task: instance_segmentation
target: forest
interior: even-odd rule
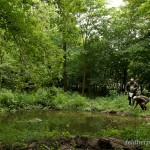
[[[124,112],[128,116],[144,117],[149,118],[149,109],[144,113],[140,108],[133,111],[128,106],[126,86],[127,82],[133,77],[138,85],[138,94],[142,94],[149,97],[150,95],[150,17],[150,0],[124,0],[122,5],[115,7],[111,7],[108,0],[0,0],[0,93],[0,115],[5,116],[8,113],[14,113],[19,110],[25,111],[35,109],[55,110],[94,111],[104,111],[117,114]],[[45,131],[39,134],[36,126],[32,127],[37,130],[35,135],[25,132],[27,125],[19,124],[18,126],[23,128],[19,131],[11,125],[7,127],[7,131],[8,135],[12,132],[12,136],[6,136],[5,133],[1,132],[0,137],[0,147],[2,150],[1,142],[12,144],[17,143],[22,136],[32,140],[36,137],[41,137],[46,136],[49,131]],[[148,135],[149,131],[146,124],[137,127],[138,132],[134,135],[129,132],[134,130],[134,124],[120,133],[120,129],[112,129],[106,132],[103,131],[100,135],[105,137],[114,135],[116,137],[136,140],[141,138],[149,140]],[[68,136],[68,132],[65,130],[62,135]],[[0,131],[4,130],[5,124],[0,127]],[[27,120],[26,124],[36,121]],[[11,121],[16,124],[15,117]],[[52,136],[59,133],[49,133]],[[143,129],[142,136],[139,135]],[[52,123],[50,118],[48,122]],[[44,130],[41,124],[41,130]],[[17,138],[14,134],[18,134]],[[59,114],[60,119],[62,114]],[[56,148],[56,145],[51,145]],[[0,121],[3,119],[0,117]],[[41,120],[35,120],[38,122]],[[45,121],[45,127],[47,122]]]
[[[109,90],[116,90],[119,92],[124,92],[127,81],[132,77],[145,89],[150,90],[150,68],[149,37],[150,33],[149,28],[149,9],[150,5],[148,0],[139,1],[135,0],[125,0],[125,5],[118,8],[112,7],[111,8],[107,7],[107,1],[103,0],[77,0],[75,1],[69,0],[1,0],[0,19],[0,24],[1,36],[0,40],[1,44],[0,57],[0,87],[13,90],[36,90],[42,87],[50,87],[54,86],[64,88],[64,91],[72,90],[80,92],[82,94],[94,94],[104,96],[108,93]]]

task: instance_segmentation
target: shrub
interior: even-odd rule
[[[117,90],[110,90],[109,93],[109,97],[114,98],[117,96],[118,96],[118,94]]]
[[[15,105],[16,103],[14,95],[11,90],[3,89],[1,89],[0,94],[0,102],[2,106],[6,107],[10,107]]]
[[[48,106],[53,107],[55,106],[54,102],[54,98],[55,98],[57,92],[55,88],[53,86],[52,88],[48,88],[42,89],[43,88],[38,89],[38,90],[34,95],[34,104],[42,105],[44,107]]]

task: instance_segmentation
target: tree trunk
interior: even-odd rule
[[[68,83],[67,76],[67,58],[66,54],[67,46],[66,42],[63,42],[64,58],[63,71],[63,81],[64,87],[64,91],[65,93],[68,89],[68,86],[67,81]]]
[[[4,63],[3,62],[3,58],[4,54],[2,51],[3,50],[0,50],[0,64]],[[2,86],[2,69],[0,72],[0,89]]]
[[[123,73],[123,77],[122,84],[123,82],[122,87],[122,92],[125,92],[126,88],[125,90],[126,86],[125,88],[127,81],[127,68],[128,64],[127,63],[124,67]]]
[[[86,54],[84,52],[83,57],[83,64],[84,62],[83,67],[83,75],[82,88],[82,95],[86,94],[85,93],[86,81]]]

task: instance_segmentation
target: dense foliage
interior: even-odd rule
[[[0,40],[1,45],[0,54],[0,87],[9,89],[25,91],[37,90],[42,87],[50,87],[54,85],[58,87],[64,87],[64,91],[73,90],[81,92],[83,94],[87,93],[89,94],[104,95],[108,94],[110,90],[117,90],[124,93],[126,81],[131,77],[133,77],[137,80],[139,84],[148,89],[150,88],[150,73],[149,32],[149,14],[150,7],[149,0],[138,1],[136,0],[125,0],[125,5],[117,8],[108,8],[106,0],[75,0],[77,1],[68,0],[1,0],[0,13],[0,31],[1,35]]]
[[[37,90],[38,91],[32,93],[22,92],[13,92],[12,90],[2,89],[0,91],[0,114],[4,114],[7,112],[18,112],[32,110],[58,110],[63,111],[67,110],[72,111],[77,111],[98,112],[102,112],[111,113],[111,112],[119,115],[134,116],[140,116],[144,117],[149,116],[150,111],[148,103],[148,108],[146,112],[142,110],[140,106],[138,105],[136,109],[133,108],[136,106],[132,106],[128,105],[127,95],[121,95],[121,96],[116,93],[116,91],[112,91],[109,96],[105,97],[89,98],[83,96],[76,92],[65,92],[61,89],[60,89],[53,87],[51,88],[41,88]]]

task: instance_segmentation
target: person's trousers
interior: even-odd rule
[[[133,97],[137,95],[136,94],[135,92],[131,98],[128,93],[129,106],[130,105],[134,105],[134,101],[133,104],[131,104],[132,102]]]

